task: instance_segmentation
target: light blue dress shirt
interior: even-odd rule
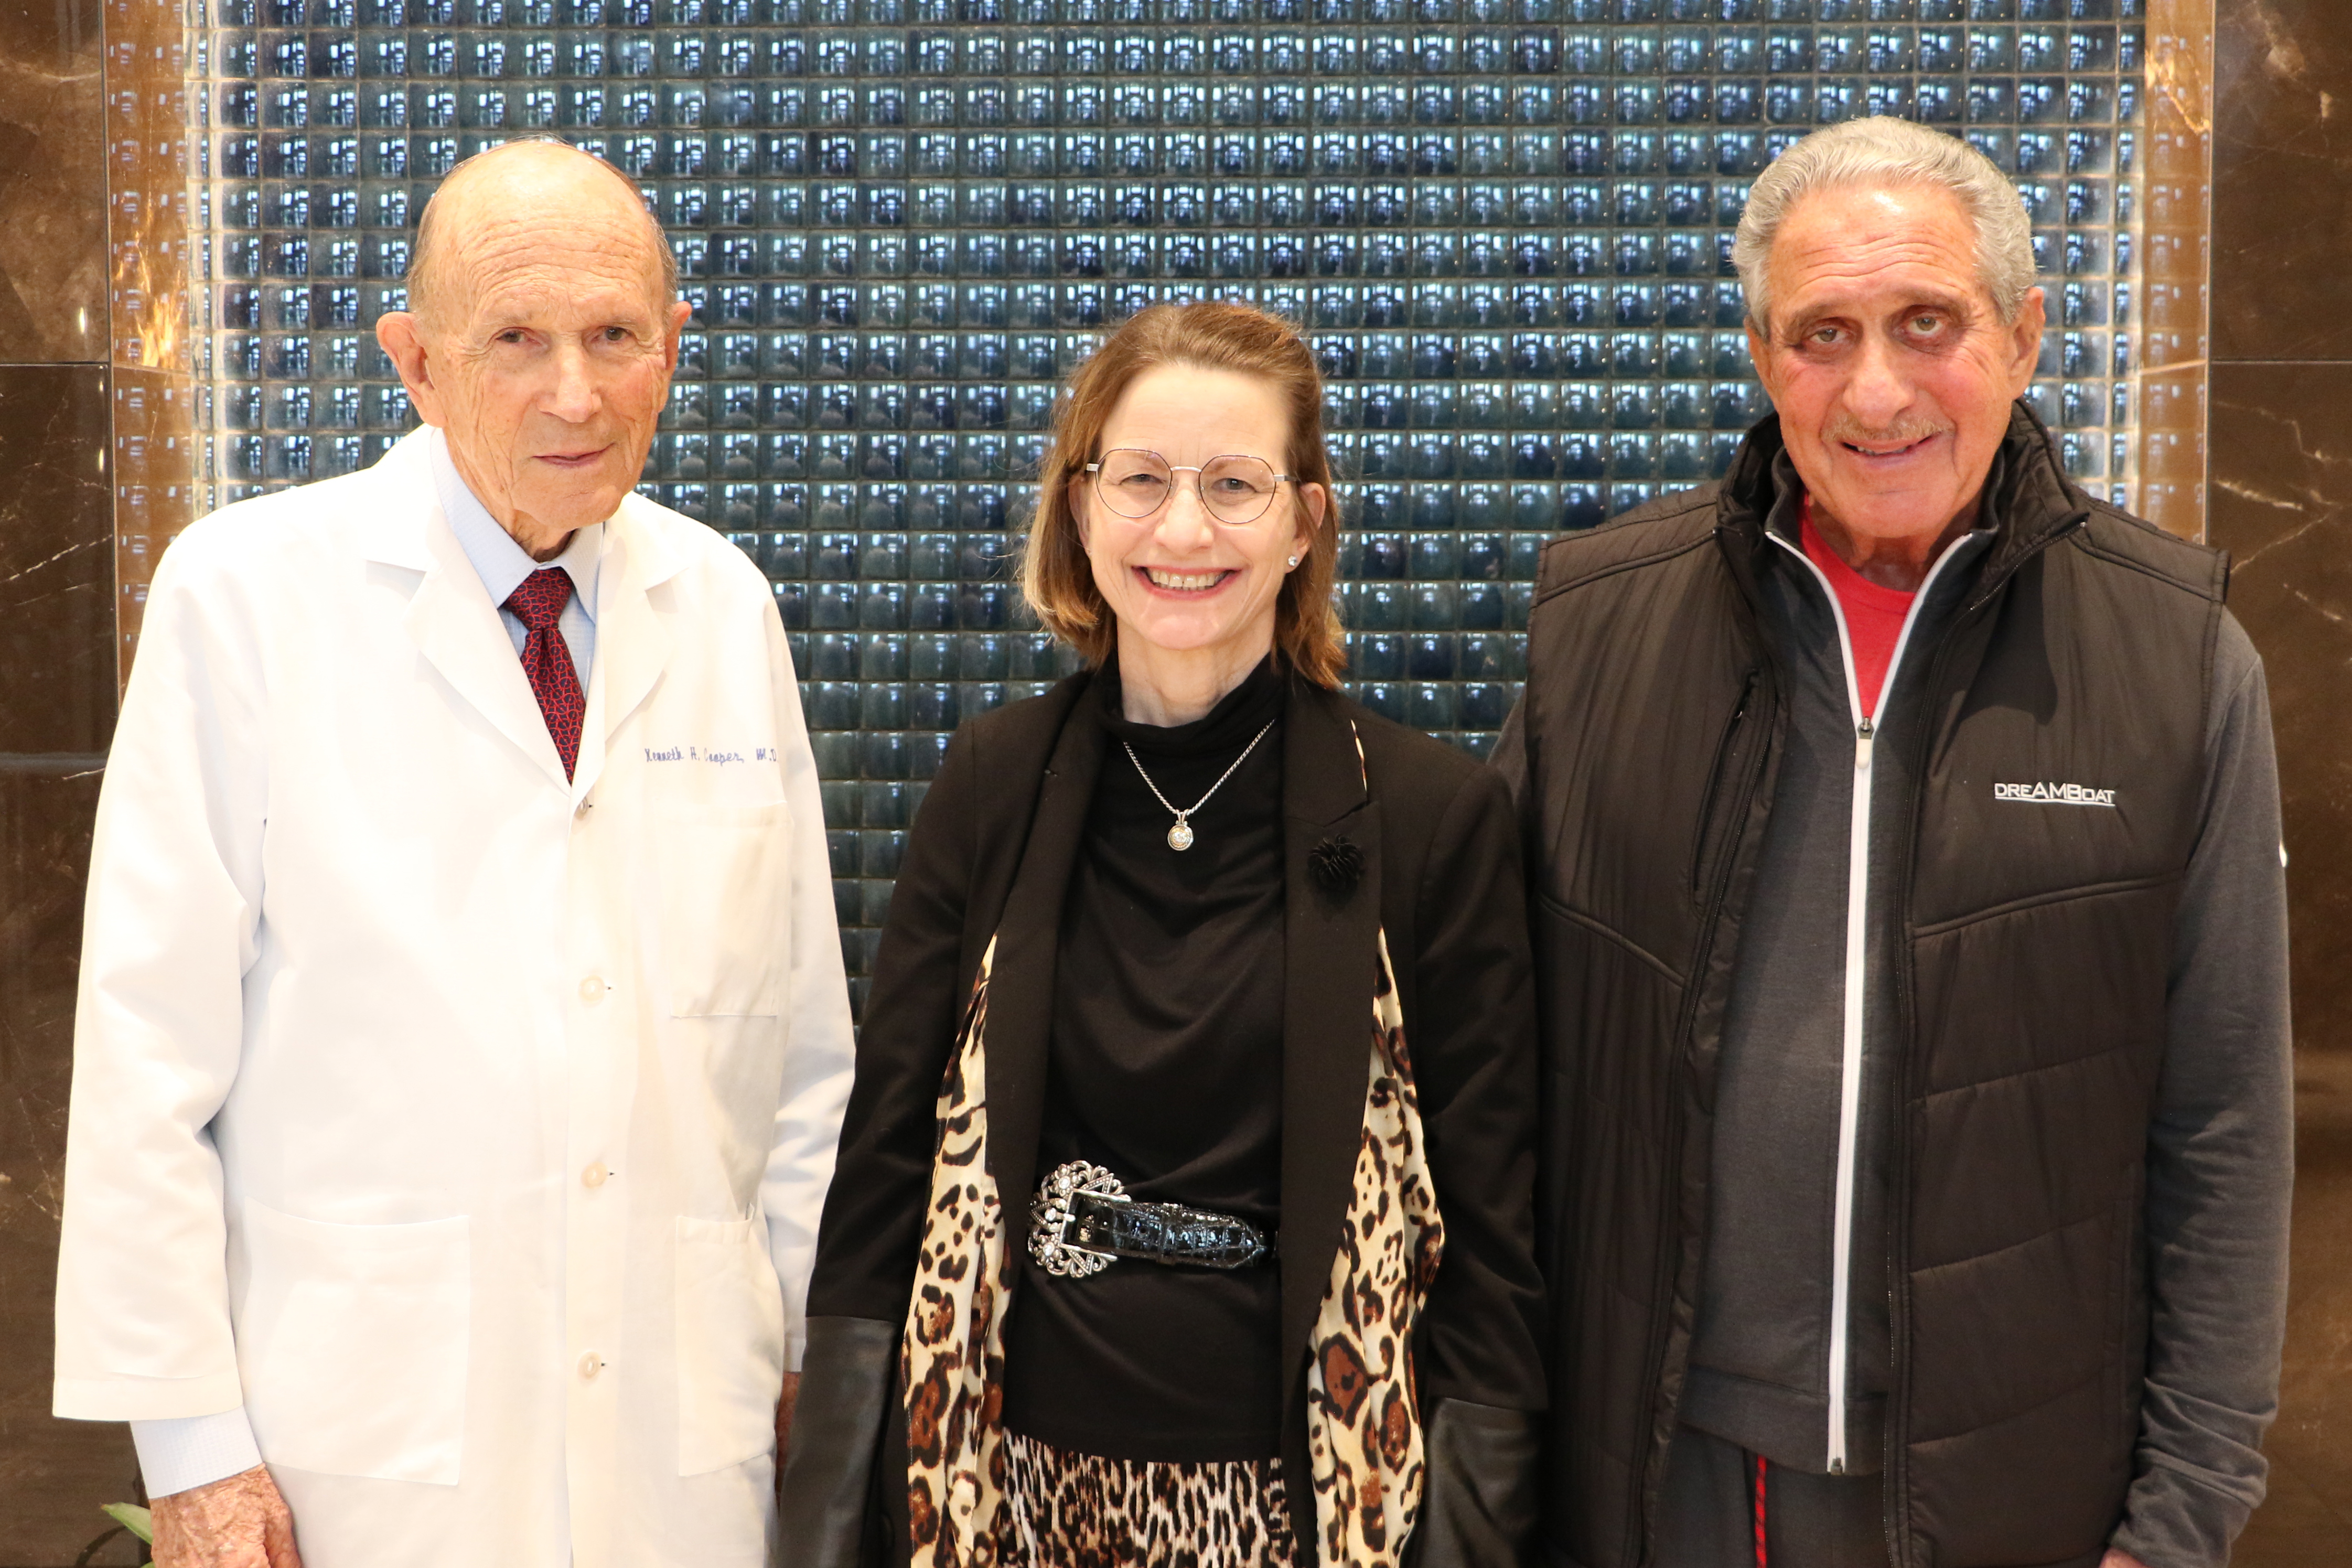
[[[527,639],[528,626],[503,603],[530,574],[545,565],[561,567],[572,576],[575,590],[557,623],[585,693],[595,648],[594,608],[604,525],[591,525],[575,531],[553,562],[539,563],[501,527],[463,481],[450,458],[442,431],[428,431],[429,451],[438,500],[453,531],[499,612],[519,658]],[[219,1414],[176,1419],[133,1421],[129,1424],[149,1497],[163,1497],[241,1473],[262,1462],[246,1409],[241,1407]]]
[[[595,639],[594,612],[603,524],[589,525],[574,531],[553,562],[535,562],[470,491],[453,465],[443,433],[436,427],[429,432],[429,447],[436,494],[454,534],[482,581],[520,656],[528,630],[520,616],[503,607],[507,599],[531,573],[547,566],[562,567],[572,577],[575,591],[560,616],[557,628],[571,653],[584,695],[593,661]]]

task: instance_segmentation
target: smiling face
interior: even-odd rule
[[[583,154],[553,145],[520,144],[437,194],[436,288],[419,314],[388,314],[378,325],[379,339],[397,364],[422,419],[444,430],[457,472],[494,517],[535,557],[549,559],[573,530],[608,519],[639,478],[667,391],[688,306],[665,301],[657,234],[629,187]]]
[[[1783,438],[1826,532],[1835,528],[1865,540],[1936,539],[1966,525],[2009,424],[2011,405],[2032,380],[2043,322],[2041,289],[2031,290],[2015,321],[2005,322],[1977,274],[1974,227],[1958,197],[1939,188],[1828,189],[1803,199],[1784,219],[1769,257],[1769,339],[1749,322],[1752,356],[1780,416]]]
[[[1122,673],[1129,677],[1156,670],[1173,678],[1180,668],[1213,672],[1221,691],[1254,667],[1273,647],[1278,597],[1293,555],[1302,557],[1328,505],[1321,486],[1282,482],[1263,514],[1247,524],[1220,523],[1203,505],[1193,469],[1224,454],[1260,457],[1278,474],[1289,468],[1290,418],[1280,388],[1267,380],[1232,372],[1180,364],[1149,369],[1132,381],[1104,423],[1095,456],[1125,448],[1156,452],[1177,472],[1165,501],[1146,518],[1129,518],[1102,503],[1092,475],[1073,480],[1069,499],[1099,590],[1116,620]]]

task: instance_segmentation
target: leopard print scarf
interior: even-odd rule
[[[1423,1482],[1423,1435],[1411,1343],[1420,1310],[1438,1272],[1445,1235],[1427,1163],[1410,1056],[1383,931],[1381,935],[1367,1099],[1346,1226],[1313,1332],[1307,1414],[1309,1473],[1324,1563],[1387,1568],[1400,1560],[1419,1509]]]
[[[1383,931],[1380,936],[1364,1117],[1346,1225],[1311,1339],[1307,1445],[1321,1561],[1332,1568],[1396,1568],[1414,1523],[1424,1486],[1423,1436],[1412,1351],[1414,1326],[1443,1256],[1444,1227],[1432,1183],[1401,1008]],[[985,1026],[993,939],[980,963],[955,1052],[940,1093],[930,1200],[901,1351],[908,1443],[908,1496],[912,1561],[922,1568],[1011,1568],[1024,1562],[1007,1502],[1007,1457],[1002,1415],[1003,1328],[1018,1252],[1006,1245],[1005,1209],[986,1164]]]
[[[929,1202],[899,1364],[907,1399],[908,1521],[913,1563],[937,1568],[990,1568],[1020,1561],[1005,1497],[1006,1476],[1002,1407],[1004,1317],[1013,1284],[1015,1253],[1005,1246],[1003,1207],[986,1163],[985,1022],[995,942],[992,938],[979,965],[955,1053],[939,1095],[936,1146]]]

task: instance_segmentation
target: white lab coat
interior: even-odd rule
[[[508,634],[436,502],[422,432],[365,472],[234,505],[183,533],[158,569],[100,805],[84,944],[58,1284],[56,1413],[71,1418],[167,1419],[246,1407],[313,1568],[764,1566],[772,1535],[772,1414],[783,1369],[797,1365],[806,1280],[851,1070],[851,1033],[816,778],[782,628],[759,571],[706,527],[633,496],[605,528],[578,776],[568,783]]]

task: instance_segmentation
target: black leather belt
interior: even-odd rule
[[[1074,1197],[1065,1244],[1084,1250],[1158,1262],[1230,1269],[1258,1262],[1268,1251],[1265,1237],[1254,1226],[1237,1217],[1173,1204],[1140,1202],[1081,1193]]]
[[[1087,1162],[1069,1162],[1047,1175],[1032,1205],[1031,1254],[1048,1272],[1066,1277],[1089,1277],[1119,1257],[1171,1265],[1232,1269],[1253,1265],[1270,1254],[1270,1244],[1258,1228],[1239,1217],[1179,1205],[1130,1200],[1116,1175]]]

